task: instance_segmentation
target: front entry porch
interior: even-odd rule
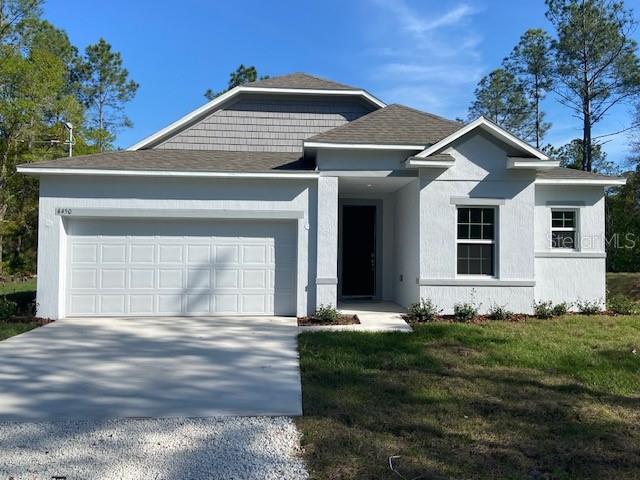
[[[341,172],[339,176],[320,176],[318,190],[318,228],[317,305],[341,305],[350,308],[351,302],[364,300],[378,303],[382,311],[395,310],[400,311],[418,300],[419,240],[419,180],[416,176],[392,174],[373,176],[362,176],[355,172]]]

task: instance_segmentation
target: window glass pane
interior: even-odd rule
[[[575,249],[575,231],[552,231],[552,248],[562,248]]]
[[[458,223],[469,223],[469,208],[459,208],[458,211]]]
[[[459,225],[458,228],[458,238],[461,239],[469,239],[469,225]]]
[[[483,233],[482,238],[485,239],[490,240],[494,238],[494,232],[493,225],[483,225]]]
[[[564,223],[564,227],[573,228],[575,227],[575,212],[571,211],[572,212],[565,212]]]
[[[473,208],[475,209],[471,209],[470,208],[471,212],[470,219],[471,217],[471,223],[481,223],[482,221],[482,210],[477,208]]]
[[[563,219],[559,218],[552,218],[552,227],[563,227],[564,224]]]
[[[482,239],[482,229],[480,224],[471,224],[470,229],[470,237],[468,238],[475,239]]]
[[[490,275],[494,275],[493,266],[493,256],[494,246],[485,244],[459,244],[457,249],[458,257],[457,262],[458,274],[468,274],[473,275],[477,274]]]
[[[489,223],[493,224],[494,222],[494,210],[492,209],[483,209],[483,223]]]

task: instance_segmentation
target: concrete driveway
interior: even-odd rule
[[[297,349],[297,328],[295,319],[278,317],[182,318],[137,318],[65,319],[0,342],[0,420],[38,421],[71,418],[176,417],[202,417],[240,415],[302,415],[301,388]]]

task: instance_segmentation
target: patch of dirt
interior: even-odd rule
[[[21,316],[17,315],[11,317],[4,322],[7,323],[34,323],[40,326],[46,325],[46,324],[54,322],[54,320],[45,318],[30,316]]]
[[[355,315],[339,315],[335,321],[330,321],[320,320],[314,316],[298,317],[298,326],[336,325],[347,325],[360,324],[359,318]]]

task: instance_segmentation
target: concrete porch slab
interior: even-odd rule
[[[339,302],[338,309],[341,313],[349,315],[355,315],[360,319],[360,324],[352,325],[331,325],[299,326],[299,333],[319,331],[345,331],[368,332],[412,332],[410,325],[406,323],[402,317],[406,314],[406,310],[400,306],[392,302],[388,302],[364,300],[362,301],[355,301]]]

